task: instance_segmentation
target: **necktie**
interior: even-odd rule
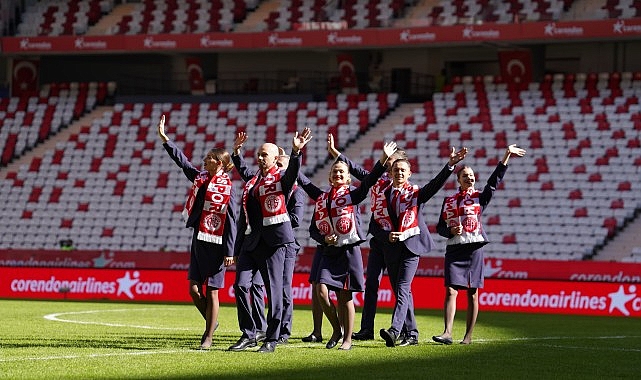
[[[392,192],[392,201],[391,199],[392,208],[397,216],[398,216],[399,210],[399,203],[398,205],[400,191],[397,189],[393,189]]]

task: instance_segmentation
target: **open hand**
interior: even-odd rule
[[[165,131],[165,115],[162,115],[157,126],[157,131],[159,136],[163,142],[164,143],[165,143],[170,139],[166,136]]]
[[[451,150],[449,157],[448,166],[453,166],[464,159],[468,151],[469,150],[465,147],[464,147],[458,151],[457,152],[453,146]]]
[[[309,128],[304,128],[302,132],[300,134],[296,131],[294,138],[293,137],[292,147],[295,154],[298,154],[304,147],[312,138],[311,129]]]

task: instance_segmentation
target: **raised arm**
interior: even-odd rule
[[[362,181],[370,172],[356,163],[352,161],[346,156],[339,151],[335,146],[334,137],[330,132],[327,137],[327,148],[328,152],[333,159],[337,159],[344,162],[348,164],[350,174],[360,181]]]
[[[200,170],[194,166],[184,154],[180,148],[167,137],[165,130],[165,115],[162,115],[157,126],[157,132],[163,144],[164,148],[177,166],[181,168],[187,179],[193,182],[196,177],[200,174]]]
[[[391,155],[397,150],[395,142],[389,142],[384,145],[383,151],[379,160],[376,164],[373,169],[361,182],[358,188],[350,192],[350,194],[353,204],[357,204],[363,201],[368,195],[369,190],[386,170],[385,164]]]
[[[443,168],[429,183],[425,185],[419,190],[418,203],[425,203],[439,191],[445,183],[453,171],[456,164],[465,158],[467,152],[467,148],[463,148],[457,151],[452,146],[448,162]]]
[[[241,152],[242,145],[247,141],[247,134],[244,132],[239,132],[236,137],[234,143],[234,150],[232,156],[232,161],[235,167],[242,179],[246,182],[250,180],[256,173],[255,171],[249,169],[244,158],[242,157]]]
[[[503,178],[507,170],[507,163],[511,156],[523,157],[526,152],[524,149],[518,147],[514,144],[510,144],[506,149],[504,156],[488,179],[484,188],[479,197],[479,202],[484,209],[490,202],[494,192]]]
[[[315,200],[324,192],[311,182],[311,181],[304,173],[300,172],[298,178],[298,183],[303,190],[309,197],[310,199]]]
[[[312,137],[310,128],[305,128],[301,133],[297,132],[295,134],[292,141],[292,150],[289,164],[281,180],[281,184],[283,192],[288,193],[290,192],[299,175],[301,163],[301,158],[302,150],[311,139]]]

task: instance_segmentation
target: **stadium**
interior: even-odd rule
[[[268,376],[303,378],[494,375],[529,378],[631,378],[637,371],[635,358],[640,349],[641,283],[641,196],[635,192],[634,178],[641,173],[641,2],[629,0],[374,0],[71,0],[5,0],[0,3],[0,176],[2,219],[0,226],[0,301],[2,312],[0,378],[205,378]],[[470,150],[463,163],[475,168],[478,183],[484,183],[510,143],[527,149],[527,156],[513,161],[482,219],[491,242],[485,250],[485,287],[480,293],[478,343],[467,347],[435,345],[428,337],[442,329],[445,239],[436,232],[442,199],[458,188],[454,175],[425,207],[425,218],[437,248],[421,257],[412,289],[421,336],[417,346],[388,349],[380,339],[357,343],[347,355],[296,342],[270,357],[247,360],[225,350],[239,335],[234,292],[234,266],[228,270],[220,293],[221,315],[212,351],[200,352],[192,345],[201,323],[186,290],[191,231],[181,217],[189,189],[181,171],[170,163],[155,130],[162,114],[170,137],[195,164],[214,146],[231,152],[238,132],[248,133],[242,155],[252,166],[264,141],[288,148],[295,133],[309,127],[314,137],[303,150],[301,171],[315,183],[327,187],[331,160],[325,136],[332,134],[340,151],[365,168],[373,168],[385,143],[392,140],[408,153],[413,183],[426,184],[446,163],[452,146]],[[316,245],[307,228],[312,222],[314,201],[309,201],[295,239],[303,246],[296,260],[292,287],[295,310],[294,343],[311,331],[311,289],[308,278]],[[396,298],[386,275],[379,288],[377,327],[386,327]],[[237,195],[243,192],[242,177],[233,169],[230,174]],[[457,335],[465,328],[463,298],[456,321]],[[370,201],[359,205],[363,220],[371,219]],[[358,322],[363,294],[354,295]],[[366,265],[368,242],[361,244]]]

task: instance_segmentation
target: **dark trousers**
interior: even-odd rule
[[[418,338],[418,331],[414,313],[413,296],[411,290],[411,285],[419,264],[419,257],[410,252],[402,243],[396,243],[389,252],[385,252],[385,260],[388,267],[388,273],[391,285],[395,295],[396,300],[392,317],[392,323],[390,329],[399,335],[404,328],[404,333],[410,336]]]
[[[239,325],[242,335],[251,339],[255,338],[256,327],[252,313],[252,297],[250,293],[253,282],[257,272],[259,272],[268,291],[268,306],[266,336],[266,342],[277,341],[279,333],[282,315],[283,293],[283,278],[286,246],[272,247],[268,246],[262,240],[253,251],[244,252],[240,255],[236,268],[236,281],[234,285]]]
[[[285,256],[284,266],[283,287],[283,300],[281,326],[279,334],[279,338],[290,338],[292,330],[293,309],[292,288],[292,283],[295,266],[296,258],[299,249],[292,246],[288,246]],[[252,314],[257,331],[265,331],[267,323],[264,311],[265,307],[264,297],[265,293],[264,283],[258,271],[251,288],[252,306]]]
[[[252,285],[250,291],[251,295],[252,315],[255,326],[256,331],[260,331],[265,332],[267,327],[267,322],[265,314],[265,288],[263,280],[260,272],[256,272],[252,281]]]
[[[374,324],[377,307],[379,285],[385,266],[384,256],[381,247],[372,239],[370,242],[370,249],[367,262],[365,286],[364,301],[361,318],[361,330],[365,330],[374,331]]]
[[[283,283],[283,307],[281,325],[279,336],[281,338],[290,338],[292,331],[293,309],[294,305],[292,297],[292,284],[295,265],[298,249],[291,245],[287,250],[285,257]]]

